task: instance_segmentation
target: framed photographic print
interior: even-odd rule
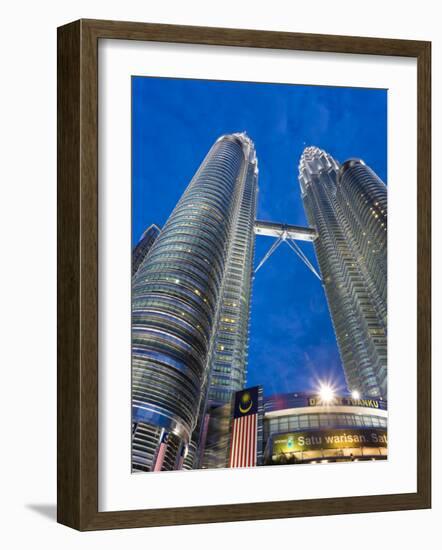
[[[87,20],[81,20],[58,28],[58,521],[79,530],[89,530],[427,508],[431,506],[430,443],[430,42]]]

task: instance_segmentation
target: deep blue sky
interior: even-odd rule
[[[350,157],[361,157],[386,182],[387,160],[387,91],[366,89],[136,77],[132,78],[133,215],[133,245],[137,242],[144,229],[153,222],[162,226],[214,141],[222,134],[245,130],[255,143],[259,166],[258,218],[301,225],[306,224],[297,178],[297,168],[300,156],[305,146],[316,145],[326,150],[341,162]],[[319,380],[328,379],[338,387],[345,388],[343,372],[322,286],[285,243],[275,253],[257,273],[253,290],[248,378],[248,385],[263,384],[265,394],[314,389]],[[266,237],[256,237],[255,265],[274,241]],[[312,246],[308,242],[299,244],[316,265]]]

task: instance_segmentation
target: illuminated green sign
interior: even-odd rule
[[[368,447],[387,447],[387,433],[385,429],[371,428],[363,429],[344,429],[322,430],[303,432],[296,432],[279,435],[274,436],[272,454],[289,453],[312,450],[353,448]]]

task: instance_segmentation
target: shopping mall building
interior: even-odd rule
[[[329,403],[314,395],[302,393],[273,395],[264,402],[263,440],[264,448],[264,464],[299,463],[326,461],[364,460],[387,458],[387,402],[374,399],[355,399],[345,396],[335,396]]]
[[[262,465],[348,461],[377,460],[387,458],[387,402],[381,399],[367,398],[355,398],[345,395],[334,395],[329,399],[310,393],[295,393],[279,394],[263,399],[258,413],[257,464]],[[204,459],[200,467],[206,468],[227,467],[230,451],[232,423],[232,405],[228,404],[211,411],[205,442]]]

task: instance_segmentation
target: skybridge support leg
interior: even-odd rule
[[[291,248],[309,269],[320,281],[322,281],[321,277],[316,270],[302,250],[299,246],[295,241],[291,239],[287,239],[286,241],[287,245]]]
[[[275,251],[283,241],[283,239],[281,235],[272,245],[268,251],[260,262],[256,268],[254,272],[255,274],[262,266],[267,260]]]

